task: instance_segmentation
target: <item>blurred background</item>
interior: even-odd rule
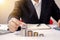
[[[6,24],[7,22],[8,17],[10,13],[11,13],[14,8],[15,1],[18,1],[16,0],[0,0],[0,24]],[[55,0],[56,3],[59,8],[60,8],[60,0]],[[53,18],[54,22],[56,21],[54,20]]]

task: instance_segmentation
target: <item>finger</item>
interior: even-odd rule
[[[12,32],[16,31],[11,27],[9,27],[9,31]]]
[[[7,25],[10,27],[16,29],[18,29],[18,25],[15,25],[15,23],[11,22]]]
[[[13,22],[9,22],[9,25],[13,25],[12,26],[17,28],[19,26],[17,25]]]
[[[60,27],[60,23],[58,23],[58,27]]]
[[[11,28],[13,30],[17,30],[19,28],[16,26],[12,26],[14,25],[9,24],[9,28]]]
[[[20,22],[20,26],[25,25],[27,24],[23,22]]]
[[[15,28],[11,25],[9,25],[9,30],[13,32],[17,30],[17,28]]]
[[[12,18],[12,20],[16,25],[20,25],[20,21],[15,18]]]
[[[15,18],[10,18],[12,19],[8,22],[13,22],[17,25],[21,24],[20,23],[20,21]]]
[[[58,27],[60,27],[60,19],[58,22]]]

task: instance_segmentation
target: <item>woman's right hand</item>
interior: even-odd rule
[[[10,32],[15,32],[21,24],[21,26],[24,25],[25,25],[25,23],[20,21],[19,20],[15,18],[11,18],[8,23],[8,28]]]

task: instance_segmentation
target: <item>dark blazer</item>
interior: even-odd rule
[[[41,15],[39,20],[35,9],[31,1],[32,0],[19,0],[21,1],[17,1],[15,5],[15,7],[13,11],[9,16],[8,20],[9,20],[13,17],[18,18],[16,19],[20,19],[20,16],[24,22],[27,23],[35,24],[40,23],[38,24],[43,23],[48,24],[51,16],[52,16],[57,22],[59,18],[60,20],[60,10],[55,3],[54,0],[42,0],[41,7]]]

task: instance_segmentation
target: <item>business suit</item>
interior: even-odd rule
[[[24,22],[27,23],[35,24],[40,23],[38,24],[43,23],[48,24],[51,16],[52,16],[57,22],[59,18],[60,20],[60,10],[55,3],[54,0],[42,0],[41,9],[41,15],[39,20],[35,9],[31,1],[32,0],[23,0],[21,1],[16,2],[16,4],[15,8],[11,14],[10,14],[8,19],[10,20],[13,16],[14,17],[18,19],[20,19],[20,16]]]

